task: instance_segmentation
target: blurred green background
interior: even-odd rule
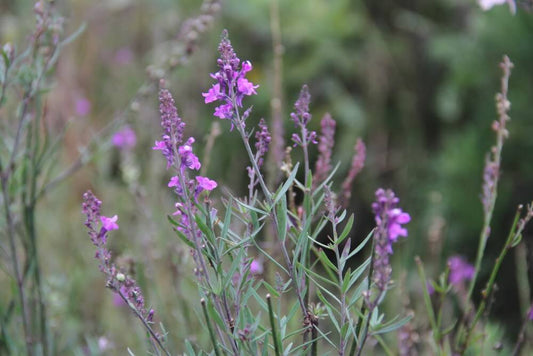
[[[510,83],[511,118],[510,135],[503,152],[502,178],[484,267],[491,265],[505,239],[516,205],[533,199],[533,123],[529,106],[533,97],[533,15],[520,8],[514,17],[505,5],[483,12],[475,1],[441,0],[352,1],[344,0],[279,1],[279,16],[283,49],[283,100],[286,140],[295,126],[288,117],[302,84],[309,84],[312,97],[312,128],[318,130],[321,116],[328,111],[338,123],[333,161],[341,161],[337,185],[348,171],[356,137],[362,137],[367,145],[367,163],[361,175],[355,179],[350,209],[356,213],[355,238],[363,239],[374,225],[370,207],[377,187],[393,188],[401,200],[401,207],[412,215],[408,238],[396,246],[395,264],[409,271],[406,291],[421,289],[412,258],[421,254],[434,278],[452,254],[461,254],[473,263],[482,222],[481,183],[484,159],[496,137],[490,127],[496,117],[494,97],[499,90],[499,62],[506,53],[515,64]],[[114,305],[111,293],[105,289],[80,212],[81,194],[90,187],[103,201],[103,214],[119,214],[120,230],[111,237],[111,246],[123,265],[134,265],[136,275],[170,334],[171,345],[180,350],[188,331],[200,328],[194,311],[186,303],[199,307],[188,252],[174,237],[164,217],[173,210],[172,196],[167,189],[163,157],[150,149],[160,133],[156,91],[135,97],[141,85],[173,59],[173,51],[181,45],[178,35],[184,20],[200,13],[200,1],[156,0],[56,1],[68,34],[85,22],[85,32],[63,51],[48,100],[51,117],[58,125],[69,124],[58,171],[69,164],[102,127],[118,117],[120,125],[127,123],[137,132],[137,146],[129,152],[111,146],[109,133],[97,139],[102,149],[90,163],[42,200],[39,212],[40,252],[53,333],[61,350],[96,348],[105,336],[110,350],[124,350],[125,344],[142,355],[142,332],[126,308]],[[215,120],[201,95],[212,84],[208,73],[216,71],[216,50],[222,29],[226,28],[239,58],[251,60],[254,66],[249,78],[259,86],[258,95],[246,100],[254,108],[249,125],[272,116],[270,105],[274,78],[271,20],[273,2],[265,0],[225,0],[211,27],[198,37],[188,61],[167,72],[166,79],[189,135],[197,137],[199,158],[203,158],[204,140]],[[229,133],[229,123],[220,121],[222,134],[217,138],[206,174],[240,196],[246,192],[245,154],[236,135]],[[0,43],[11,42],[22,49],[34,23],[31,0],[3,0],[0,4]],[[518,300],[513,256],[505,261],[493,309],[495,318],[502,321],[509,335],[516,335],[520,314]],[[90,103],[89,111],[75,110],[80,100]],[[531,245],[531,235],[525,235],[526,244]],[[200,331],[199,342],[208,342]],[[480,283],[487,278],[485,268]]]

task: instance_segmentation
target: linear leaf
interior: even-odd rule
[[[347,223],[337,241],[335,241],[335,244],[338,245],[343,242],[350,232],[353,226],[354,220],[354,214],[352,213]]]
[[[294,168],[287,180],[280,189],[275,195],[275,200],[274,198],[273,204],[275,205],[282,196],[285,196],[285,194],[290,187],[293,183],[295,179],[298,170],[299,164],[300,163],[297,163]]]

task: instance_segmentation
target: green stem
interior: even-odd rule
[[[130,308],[136,315],[141,321],[146,329],[162,351],[168,356],[171,356],[170,352],[164,346],[159,338],[141,313],[131,304],[123,293],[120,289],[116,291],[123,300]]]
[[[424,267],[422,262],[419,256],[415,256],[415,261],[417,265],[419,277],[422,283],[423,295],[425,305],[428,316],[431,325],[434,341],[435,339],[436,344],[440,344],[441,335],[439,327],[435,317],[434,309],[433,309],[429,293],[426,286],[427,280]]]
[[[212,327],[211,324],[206,305],[206,300],[202,297],[201,302],[202,308],[208,329],[211,340],[213,344],[214,350],[216,356],[220,356],[220,352],[218,348],[217,341]]]
[[[186,182],[181,169],[181,157],[178,151],[177,142],[173,144],[173,145],[176,168],[181,187],[183,187],[183,201],[186,207],[186,213],[190,223],[192,226],[191,230],[192,238],[195,247],[196,255],[196,262],[201,271],[201,275],[205,281],[207,287],[211,290],[213,290],[210,279],[201,245],[202,244],[201,237],[197,236],[195,219],[192,212],[193,208]],[[225,303],[223,308],[220,304],[215,294],[213,297],[213,302],[220,316],[226,315],[225,319],[227,323],[228,330],[233,330],[230,324],[231,320],[228,307]],[[238,354],[238,348],[236,342],[233,338],[232,332],[228,339],[235,354]],[[223,333],[217,325],[217,331],[222,342],[224,343]]]
[[[9,179],[2,167],[0,166],[0,177],[2,188],[5,218],[8,226],[8,235],[11,257],[16,280],[20,306],[21,308],[23,327],[25,338],[26,352],[29,356],[33,355],[32,340],[27,315],[26,301],[22,275],[20,269],[15,239],[15,229],[13,219],[11,212],[11,208],[9,204],[9,196],[8,187]]]
[[[275,321],[274,314],[271,301],[271,297],[269,293],[266,296],[269,313],[269,318],[271,326],[273,342],[274,344],[275,354],[276,356],[280,356],[281,354],[281,347],[279,343],[279,339],[277,334]]]
[[[464,351],[469,341],[471,334],[484,311],[487,304],[487,298],[491,295],[495,282],[498,273],[504,258],[508,252],[512,247],[513,242],[522,231],[525,224],[523,224],[517,229],[517,224],[518,224],[521,212],[521,208],[520,206],[515,215],[514,221],[505,244],[496,260],[489,279],[485,288],[482,292],[482,300],[478,308],[473,320],[467,330],[461,346],[460,350]]]
[[[360,314],[364,316],[368,312],[367,316],[359,320],[356,329],[356,334],[354,337],[354,342],[350,351],[350,356],[354,356],[357,351],[357,356],[361,355],[362,350],[366,341],[368,328],[372,311],[366,306],[366,302],[363,300],[361,308]],[[375,239],[372,240],[371,258],[368,277],[367,276],[368,292],[371,288],[371,283],[374,270],[374,261]],[[358,335],[360,335],[359,342],[355,342]]]
[[[248,138],[245,132],[244,123],[241,124],[240,116],[237,110],[237,130],[238,130],[245,147],[247,153],[251,162],[260,184],[260,185],[269,205],[272,205],[272,194],[267,187],[253,154],[252,150],[249,143]]]
[[[264,181],[258,166],[254,158],[254,156],[248,141],[248,137],[244,131],[244,123],[241,119],[238,110],[235,110],[237,118],[235,124],[243,142],[250,161],[259,179],[260,185],[269,205],[271,206],[271,214],[275,227],[275,231],[278,231],[278,220],[276,210],[273,204],[272,194],[269,190]],[[308,313],[304,299],[302,296],[303,293],[299,284],[296,278],[297,275],[295,266],[291,260],[284,242],[282,241],[281,246],[282,253],[286,262],[290,277],[296,291],[297,296],[304,319],[308,319]],[[304,332],[304,338],[307,333],[308,332]],[[234,108],[238,108],[235,104]]]

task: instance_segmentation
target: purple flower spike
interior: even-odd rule
[[[240,62],[233,49],[226,30],[224,30],[221,41],[218,48],[220,56],[217,62],[219,69],[216,73],[212,73],[211,77],[217,81],[207,92],[202,94],[205,99],[205,104],[218,101],[222,103],[214,109],[214,116],[224,119],[228,119],[233,120],[235,114],[239,107],[243,107],[242,101],[244,97],[257,94],[256,90],[259,86],[254,84],[245,78],[246,73],[252,70],[252,64],[248,61]],[[244,117],[240,119],[244,122]]]
[[[303,85],[298,98],[294,106],[296,111],[290,114],[295,124],[301,131],[299,134],[294,133],[291,137],[292,141],[294,142],[294,146],[300,146],[304,147],[309,145],[309,143],[317,144],[317,135],[315,131],[310,131],[306,128],[311,118],[311,114],[309,112],[310,97],[309,90],[307,85]]]
[[[326,179],[331,169],[331,158],[334,145],[334,138],[336,126],[336,122],[329,113],[326,113],[321,121],[321,133],[318,146],[319,156],[316,162],[315,171],[315,176],[313,180],[315,187],[320,183]]]
[[[407,236],[409,232],[401,225],[408,223],[411,219],[409,215],[397,207],[399,200],[392,190],[384,190],[380,188],[376,192],[376,201],[372,204],[372,208],[375,214],[376,228],[374,232],[375,246],[375,252],[373,266],[374,270],[373,274],[373,278],[378,294],[372,301],[369,294],[367,296],[367,303],[372,310],[380,301],[381,297],[388,287],[392,270],[389,260],[390,255],[393,253],[392,244],[397,241],[398,236]]]
[[[449,283],[453,285],[458,288],[460,288],[466,280],[470,280],[474,277],[475,270],[474,266],[470,264],[462,257],[457,255],[449,258],[448,261],[448,265],[450,269],[449,279]]]
[[[255,133],[256,142],[255,146],[257,150],[256,156],[258,157],[257,162],[258,166],[261,167],[263,163],[263,158],[268,151],[268,147],[271,141],[271,136],[265,121],[264,119],[261,119],[259,123],[259,130]]]
[[[155,146],[151,149],[160,150],[167,160],[167,169],[174,164],[174,150],[176,146],[182,143],[185,124],[178,115],[174,100],[170,92],[166,88],[161,88],[159,94],[161,125],[163,129],[162,140],[155,142]],[[160,84],[163,86],[164,82]]]
[[[311,97],[309,91],[308,86],[303,84],[301,91],[297,100],[295,104],[295,112],[290,114],[291,117],[295,123],[296,126],[306,126],[311,119],[311,115],[309,112],[309,106]]]
[[[343,207],[347,207],[349,203],[351,196],[352,185],[355,178],[361,171],[363,169],[366,157],[366,147],[364,143],[361,139],[358,139],[354,148],[355,152],[354,154],[349,172],[344,181],[342,185],[342,202]]]
[[[382,229],[386,236],[388,242],[391,247],[392,242],[396,242],[399,235],[400,236],[407,237],[407,230],[400,225],[410,222],[410,216],[397,207],[399,200],[395,195],[393,191],[389,190],[378,189],[376,192],[376,201],[372,205],[378,230]]]

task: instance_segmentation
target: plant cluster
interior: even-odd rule
[[[528,342],[528,326],[533,318],[533,305],[523,312],[523,322],[514,345],[497,343],[500,337],[489,317],[504,259],[512,249],[523,248],[523,232],[533,216],[533,205],[519,206],[486,281],[481,278],[482,264],[487,262],[486,247],[493,238],[493,219],[501,173],[503,145],[509,136],[509,82],[513,64],[506,55],[500,64],[502,74],[500,91],[496,96],[497,119],[491,124],[497,140],[486,157],[481,190],[483,220],[473,265],[462,255],[450,255],[443,272],[427,273],[424,258],[415,257],[419,279],[417,291],[420,305],[408,301],[399,309],[396,300],[408,299],[397,286],[405,273],[391,262],[403,239],[417,239],[407,225],[418,217],[404,211],[394,190],[376,186],[371,207],[375,224],[368,232],[354,229],[356,216],[349,211],[354,181],[365,166],[367,149],[362,139],[356,139],[349,170],[340,184],[335,181],[340,165],[333,162],[337,123],[327,112],[320,121],[320,133],[312,129],[311,88],[303,85],[288,120],[293,128],[287,148],[279,110],[272,121],[254,118],[254,109],[247,103],[262,89],[252,81],[253,62],[239,59],[225,29],[222,34],[212,84],[202,95],[205,105],[214,105],[213,118],[239,139],[248,161],[240,166],[248,178],[246,195],[233,194],[216,176],[207,176],[205,168],[217,134],[214,128],[205,150],[209,154],[200,160],[195,137],[188,136],[189,130],[164,79],[178,64],[184,64],[197,46],[197,37],[209,27],[220,6],[217,1],[205,1],[201,15],[185,21],[175,46],[164,52],[164,63],[148,67],[148,79],[137,92],[132,103],[158,87],[159,114],[161,133],[151,149],[164,157],[168,192],[174,204],[168,207],[166,219],[176,240],[191,256],[190,278],[196,287],[195,304],[184,306],[195,311],[203,331],[189,330],[181,349],[175,349],[173,326],[167,330],[161,320],[168,311],[150,303],[150,280],[145,283],[119,261],[110,243],[119,227],[119,216],[103,213],[103,202],[89,189],[82,195],[82,211],[99,269],[105,276],[105,286],[140,320],[150,354],[225,355],[316,355],[320,352],[347,355],[378,353],[412,355],[429,353],[439,355],[486,354],[496,350],[516,355],[532,347]],[[83,31],[83,26],[68,38],[63,36],[63,18],[56,13],[53,2],[39,0],[33,9],[37,23],[25,50],[19,51],[9,42],[0,49],[0,176],[2,213],[1,220],[1,264],[12,284],[9,305],[0,305],[0,354],[52,355],[57,353],[47,313],[47,296],[43,280],[36,225],[37,204],[46,194],[86,163],[99,148],[88,146],[71,166],[58,174],[53,170],[62,138],[49,122],[46,97],[61,50]],[[127,158],[132,159],[138,138],[130,125],[124,125],[108,139]],[[520,2],[506,0],[478,1],[483,10],[506,3],[514,14]],[[77,111],[86,112],[88,103],[81,102]],[[294,164],[296,151],[303,158]],[[119,113],[113,124],[124,121]]]

